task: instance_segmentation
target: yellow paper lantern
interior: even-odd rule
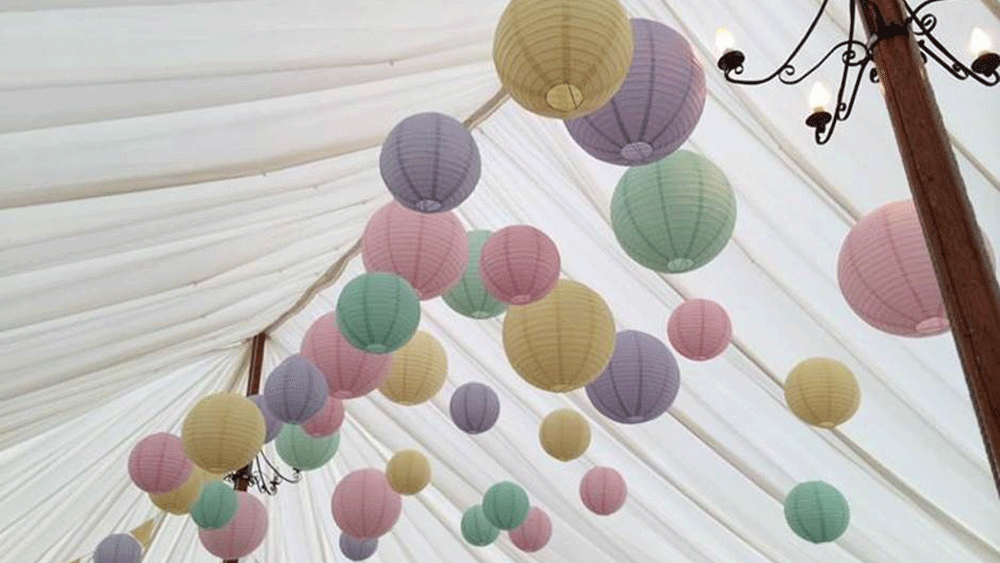
[[[402,495],[413,495],[418,493],[426,487],[430,481],[431,475],[430,465],[427,459],[421,452],[414,450],[404,450],[395,454],[388,463],[385,471],[385,475],[392,489]]]
[[[393,353],[390,371],[379,386],[379,390],[391,401],[404,405],[415,405],[429,400],[443,387],[447,371],[447,358],[443,348],[434,337],[424,331],[417,331],[408,343]]]
[[[184,421],[182,429],[182,440],[185,452],[189,459],[204,470],[215,474],[232,472],[248,464],[261,449],[265,436],[265,421],[257,405],[242,395],[231,393],[221,393],[204,397],[190,411]]]
[[[617,0],[511,0],[499,21],[494,37],[493,58],[500,79],[513,99],[527,110],[544,116],[565,119],[583,116],[605,105],[618,90],[629,72],[633,54],[633,40],[630,22],[624,9]]]
[[[528,305],[509,307],[503,326],[503,343],[507,357],[515,371],[531,384],[544,390],[555,392],[566,392],[585,386],[600,375],[610,360],[616,341],[615,325],[610,309],[598,294],[583,284],[567,280],[560,280],[554,289],[544,298]]]
[[[794,414],[806,423],[824,428],[833,428],[849,419],[857,411],[860,401],[860,390],[856,378],[844,364],[830,358],[812,358],[801,362],[793,368],[785,382],[784,387],[786,402]]]
[[[166,493],[149,495],[153,504],[162,510],[175,515],[187,514],[192,506],[197,500],[204,485],[214,477],[199,467],[195,467],[187,479],[181,486],[174,490]]]
[[[591,439],[589,424],[583,416],[571,409],[559,409],[546,416],[539,429],[539,436],[543,449],[551,456],[562,461],[569,461],[577,458],[583,454],[589,446]]]

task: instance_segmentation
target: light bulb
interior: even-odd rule
[[[989,52],[992,48],[992,42],[990,36],[983,30],[979,28],[974,28],[971,35],[970,46],[970,51],[977,57]]]
[[[826,111],[827,106],[830,102],[831,96],[829,92],[821,82],[816,82],[813,87],[809,99],[809,103],[813,111],[816,112]]]
[[[735,43],[735,38],[729,30],[724,28],[718,28],[716,34],[716,45],[720,53],[723,54],[733,50]]]

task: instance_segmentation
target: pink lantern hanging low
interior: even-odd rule
[[[137,487],[148,493],[157,494],[170,492],[184,484],[193,469],[193,465],[185,455],[181,439],[169,433],[157,433],[146,437],[136,444],[129,455],[128,468],[130,477]]]
[[[722,353],[731,341],[732,331],[730,319],[724,308],[714,301],[703,299],[688,299],[676,308],[670,316],[668,323],[668,338],[677,352],[686,358],[697,361],[705,361],[716,357]]]
[[[248,493],[240,491],[239,496],[239,505],[236,513],[228,524],[219,529],[199,529],[199,537],[202,544],[211,554],[223,559],[239,559],[248,555],[257,549],[265,537],[268,527],[268,516],[265,508],[261,501]]]
[[[508,532],[513,544],[521,550],[530,553],[538,551],[546,545],[551,537],[552,531],[551,521],[545,512],[536,507],[532,507],[524,521],[516,528]]]
[[[499,230],[489,237],[480,254],[480,277],[487,291],[497,300],[514,305],[523,305],[540,300],[553,289],[558,281],[561,265],[559,251],[554,242],[541,231],[528,225],[512,225]]]
[[[627,487],[623,478],[616,470],[606,467],[595,467],[587,472],[580,483],[580,496],[583,503],[589,510],[599,515],[610,515],[620,509],[624,504],[627,497]]]
[[[340,399],[348,399],[362,396],[376,389],[390,369],[392,354],[370,354],[360,350],[350,344],[340,332],[334,311],[318,318],[307,331],[301,344],[301,354],[310,360],[324,374],[328,384],[329,396]]]
[[[329,436],[339,430],[345,418],[345,412],[342,400],[331,397],[327,397],[325,405],[318,413],[302,424],[302,429],[309,435],[313,437],[322,437]]]
[[[391,488],[383,472],[375,469],[361,469],[349,473],[337,484],[332,497],[332,510],[335,522],[344,533],[359,539],[377,538],[388,532],[399,518],[401,511],[401,496]]]

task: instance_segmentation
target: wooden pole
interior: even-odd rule
[[[953,337],[962,363],[995,481],[1000,490],[1000,307],[1000,291],[939,110],[925,71],[919,48],[904,23],[906,14],[902,0],[862,0],[861,11],[869,38],[877,34],[884,37],[875,47],[874,60],[885,91],[885,99],[913,197],[947,309]]]

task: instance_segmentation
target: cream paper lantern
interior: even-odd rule
[[[570,461],[579,457],[586,451],[590,444],[591,434],[589,424],[583,416],[571,409],[557,409],[544,418],[539,430],[539,439],[544,450],[555,459],[562,461]]]
[[[408,496],[417,494],[429,484],[431,477],[431,468],[428,460],[421,452],[414,450],[405,450],[397,453],[390,459],[386,467],[385,476],[391,488],[399,494]]]
[[[414,405],[422,403],[430,399],[443,387],[447,371],[447,358],[444,350],[438,341],[428,333],[418,330],[409,342],[394,353],[389,372],[379,386],[380,392],[390,400],[403,405]]]
[[[263,445],[266,429],[264,417],[256,404],[242,395],[234,393],[220,393],[204,397],[192,409],[185,418],[182,429],[182,441],[185,453],[194,464],[213,474],[221,474],[231,472],[243,467],[252,461]]]
[[[806,423],[823,428],[833,428],[846,421],[858,410],[860,402],[860,390],[856,378],[844,364],[830,358],[811,358],[797,364],[790,373],[784,384],[786,402],[794,414]]]

